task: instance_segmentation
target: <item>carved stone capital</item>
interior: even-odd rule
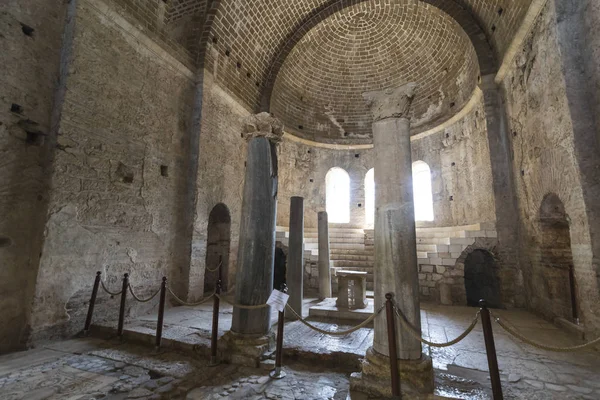
[[[262,113],[251,115],[244,120],[243,124],[242,137],[248,141],[249,140],[255,137],[264,137],[275,143],[279,143],[282,139],[284,126],[282,122],[267,112],[262,112]]]
[[[366,101],[371,110],[374,122],[389,118],[409,118],[410,107],[415,95],[416,83],[410,83],[397,87],[363,93],[363,97]]]

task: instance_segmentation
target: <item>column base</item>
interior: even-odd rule
[[[370,395],[387,398],[391,397],[391,374],[390,370],[389,357],[385,356],[374,351],[372,347],[368,349],[362,364],[362,372],[352,374],[350,380],[350,390],[366,393]],[[434,386],[434,381],[432,361],[430,357],[424,354],[421,360],[408,361],[406,360],[398,360],[401,383],[401,389],[403,394],[411,394],[411,399],[428,399],[433,392]]]
[[[255,335],[241,334],[230,331],[227,331],[218,342],[218,348],[222,360],[227,363],[251,367],[258,368],[261,360],[261,357],[273,347],[275,338],[273,334],[261,335]]]

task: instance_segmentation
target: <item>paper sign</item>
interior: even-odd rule
[[[273,290],[266,304],[267,304],[273,307],[279,311],[279,312],[283,312],[288,301],[289,297],[290,296],[278,290]]]

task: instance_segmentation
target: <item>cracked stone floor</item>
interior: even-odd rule
[[[257,369],[232,365],[208,366],[208,351],[211,304],[196,308],[180,307],[167,310],[165,333],[165,349],[158,353],[144,343],[152,343],[154,316],[149,315],[129,322],[124,342],[98,338],[76,339],[49,344],[26,352],[14,353],[0,357],[0,399],[15,400],[59,399],[80,400],[103,399],[207,399],[296,399],[300,400],[335,399],[368,400],[368,396],[349,392],[349,374],[359,370],[361,357],[372,342],[372,328],[364,328],[343,337],[329,337],[312,331],[297,321],[286,322],[284,365],[287,377],[279,381],[268,379],[268,371],[273,365],[271,353]],[[533,348],[512,339],[494,325],[505,399],[600,399],[600,353],[592,350],[569,353],[553,353]],[[456,399],[491,399],[482,331],[479,325],[463,342],[448,348],[431,350],[435,369],[436,395]],[[423,332],[434,341],[445,341],[454,338],[469,324],[477,310],[466,307],[447,307],[424,304],[422,311]],[[580,343],[553,325],[525,311],[499,310],[497,314],[513,323],[522,333],[543,343],[556,346],[572,345]],[[315,319],[314,324],[327,329],[344,329],[356,323],[339,321],[336,325]],[[221,318],[221,333],[230,327],[231,309],[223,306]]]

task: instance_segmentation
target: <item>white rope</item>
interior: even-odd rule
[[[131,284],[129,284],[128,288],[133,297],[139,302],[141,302],[143,303],[151,301],[161,290],[160,288],[150,297],[146,299],[142,299],[136,295]]]
[[[311,329],[323,334],[327,335],[338,336],[344,336],[365,327],[370,324],[373,320],[383,309],[385,305],[380,307],[376,312],[371,315],[362,323],[356,326],[344,331],[327,331],[319,328],[311,324],[305,320],[288,304],[285,305],[299,321]]]

